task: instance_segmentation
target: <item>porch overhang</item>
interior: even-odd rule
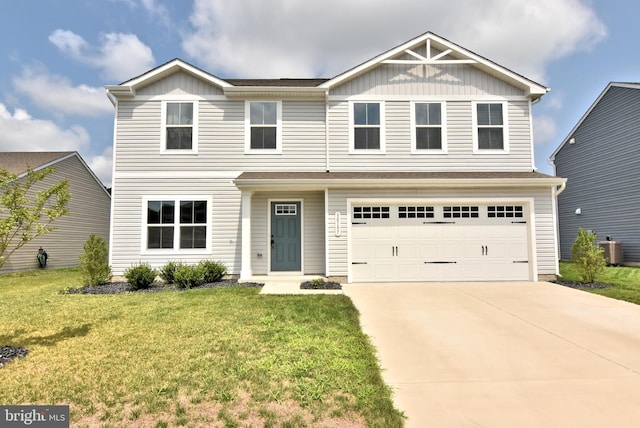
[[[565,183],[566,179],[535,172],[244,172],[233,181],[237,187],[243,191],[278,190],[314,190],[348,188],[370,189],[381,188],[497,188],[552,187],[559,186]]]

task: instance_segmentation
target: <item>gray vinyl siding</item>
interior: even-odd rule
[[[141,96],[154,96],[172,94],[170,95],[193,94],[197,94],[203,96],[220,95],[224,94],[221,89],[189,74],[181,71],[166,77],[145,87],[138,89],[136,93]]]
[[[142,101],[121,101],[118,106],[117,144],[115,154],[117,172],[138,172],[146,170],[181,171],[189,170],[246,171],[256,170],[277,171],[284,167],[298,171],[312,171],[325,170],[325,125],[324,102],[310,101],[283,101],[282,106],[282,153],[245,153],[245,102],[241,100],[202,100],[198,102],[199,111],[198,124],[198,154],[161,152],[161,100]]]
[[[622,242],[626,262],[640,262],[640,230],[638,219],[640,211],[640,99],[640,90],[612,86],[571,136],[575,138],[576,144],[566,144],[555,154],[556,175],[568,178],[566,190],[558,197],[558,207],[561,259],[570,259],[572,246],[580,227],[595,231],[599,242],[609,236],[614,240]],[[582,215],[574,214],[577,208],[581,209]]]
[[[537,259],[538,275],[556,275],[556,266],[555,224],[553,218],[552,197],[551,190],[547,188],[526,190],[490,189],[401,189],[366,190],[348,189],[329,190],[328,197],[328,212],[332,214],[336,212],[340,212],[341,224],[341,234],[337,238],[334,233],[336,228],[334,215],[329,215],[327,228],[328,232],[329,271],[326,275],[335,276],[348,276],[348,230],[351,217],[347,205],[347,199],[353,198],[390,199],[412,198],[429,199],[441,199],[454,198],[459,200],[478,198],[533,198],[534,202],[531,208],[534,212],[535,230],[535,243]]]
[[[458,171],[529,171],[533,169],[531,144],[530,103],[526,101],[508,101],[507,109],[509,149],[507,153],[473,153],[473,136],[475,131],[472,119],[472,111],[474,104],[470,101],[447,101],[443,99],[446,103],[447,135],[447,153],[412,153],[411,122],[412,107],[410,101],[384,101],[386,153],[349,153],[351,147],[349,113],[350,103],[346,101],[333,101],[330,105],[330,170],[335,171],[351,171],[355,168],[360,171],[432,170],[437,171],[453,170]]]
[[[47,268],[57,268],[75,266],[80,265],[79,256],[84,251],[83,246],[91,234],[95,234],[108,242],[109,237],[110,211],[111,198],[76,156],[54,163],[55,172],[49,175],[41,182],[34,186],[33,190],[43,190],[63,180],[69,180],[71,197],[68,204],[69,214],[55,220],[52,224],[55,228],[53,232],[36,238],[14,253],[3,267],[2,272],[37,269],[36,255],[39,247],[44,248],[49,256]]]
[[[422,65],[415,66],[402,64],[384,64],[369,72],[349,81],[331,91],[332,96],[372,95],[379,96],[461,96],[478,97],[490,95],[495,96],[524,96],[523,91],[480,70],[467,64]]]
[[[270,210],[268,201],[285,201],[302,199],[303,221],[303,273],[308,275],[319,274],[324,274],[325,268],[325,244],[324,233],[325,229],[324,218],[324,192],[257,192],[252,197],[251,223],[252,227],[251,239],[252,251],[252,273],[258,275],[263,275],[269,273],[269,255],[270,235],[268,229]]]
[[[205,259],[222,261],[226,266],[229,273],[239,273],[241,256],[241,242],[240,219],[241,194],[232,182],[235,176],[224,178],[186,178],[174,177],[162,179],[121,178],[114,180],[114,216],[117,220],[113,226],[113,238],[112,268],[114,275],[120,275],[134,263],[147,262],[156,267],[160,267],[170,260],[180,261],[193,264]],[[153,196],[179,198],[198,196],[205,198],[212,197],[212,206],[208,208],[209,223],[211,228],[210,251],[187,252],[175,251],[144,251],[141,239],[146,220],[143,215],[144,209],[144,198]]]

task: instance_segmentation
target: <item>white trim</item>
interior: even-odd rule
[[[526,207],[526,213],[524,218],[527,220],[527,232],[529,264],[529,281],[538,281],[538,275],[535,220],[535,198],[531,197],[523,197],[489,198],[485,197],[475,198],[460,197],[444,198],[358,198],[346,198],[347,214],[347,232],[347,282],[351,283],[353,278],[352,271],[352,226],[351,217],[354,205],[367,204],[386,205],[411,204],[421,204],[438,206],[449,204],[476,204],[480,205],[499,204],[520,204]]]
[[[178,257],[184,255],[199,255],[208,256],[211,254],[213,217],[213,197],[209,194],[205,194],[195,195],[191,194],[187,195],[178,194],[168,195],[143,195],[141,202],[141,217],[140,221],[141,231],[140,235],[141,239],[140,243],[141,255],[160,255],[172,257]],[[147,249],[147,242],[147,209],[149,201],[175,201],[174,224],[174,249]],[[205,223],[206,231],[206,247],[194,249],[180,249],[180,228],[179,213],[181,201],[194,201],[197,200],[205,200],[207,203],[207,222]]]
[[[165,100],[161,101],[161,135],[160,152],[161,154],[182,155],[198,154],[198,133],[199,111],[199,103],[197,100],[189,99],[177,99],[175,100]],[[166,121],[167,117],[167,104],[177,104],[180,103],[190,103],[193,107],[193,115],[191,128],[192,128],[192,149],[167,149],[166,144],[166,131],[167,125]]]
[[[304,198],[268,198],[267,201],[268,211],[267,232],[266,236],[267,240],[268,257],[267,258],[267,275],[304,275]],[[271,271],[271,256],[271,245],[272,203],[280,203],[278,202],[284,203],[293,202],[300,203],[300,209],[299,213],[300,219],[300,263],[301,271]]]
[[[495,102],[473,101],[472,104],[472,121],[473,153],[482,155],[487,154],[509,154],[509,127],[508,102]],[[503,123],[502,127],[503,133],[503,149],[480,149],[478,146],[478,131],[477,108],[478,104],[502,104],[502,117]],[[533,144],[531,140],[529,144]]]
[[[241,265],[240,279],[247,280],[252,277],[252,239],[251,235],[252,223],[251,219],[252,209],[252,192],[242,191],[241,194]]]
[[[245,141],[244,154],[278,154],[282,153],[282,100],[264,99],[252,99],[250,100],[245,100],[244,104],[245,112],[245,125],[244,127],[245,135],[244,139]],[[276,149],[251,149],[251,134],[250,111],[250,105],[252,102],[265,103],[276,103],[277,114],[276,125]]]
[[[108,260],[109,266],[113,266],[114,242],[114,217],[115,207],[116,185],[116,154],[118,150],[117,140],[118,132],[118,118],[119,100],[114,97],[114,112],[113,125],[112,148],[113,146],[112,155],[112,167],[111,190],[109,236],[108,249],[109,247]]]
[[[121,85],[113,86],[113,88],[118,87],[130,87],[134,88],[148,82],[150,83],[159,80],[180,70],[182,70],[202,79],[219,87],[224,88],[232,87],[233,85],[215,76],[197,68],[190,64],[178,59],[174,59],[142,75],[122,83]]]
[[[329,206],[329,189],[325,187],[324,190],[324,220],[325,227],[324,234],[325,256],[325,275],[330,277],[331,273],[330,269],[329,248],[329,241],[330,243],[329,234],[330,225]]]
[[[349,154],[363,155],[370,154],[384,154],[386,151],[386,115],[385,113],[386,105],[385,101],[367,99],[369,100],[349,100]],[[356,104],[379,104],[380,108],[380,122],[379,126],[380,132],[380,149],[355,149],[355,134],[354,105]],[[372,128],[375,126],[367,126]]]
[[[410,103],[410,116],[411,138],[411,153],[420,155],[425,154],[427,155],[432,154],[444,154],[448,153],[447,122],[447,105],[446,101],[430,101],[432,100],[424,101],[412,100]],[[416,116],[416,104],[439,104],[441,107],[441,149],[417,149]]]
[[[223,95],[207,95],[185,94],[162,94],[158,95],[140,95],[136,96],[136,101],[169,101],[173,102],[180,101],[228,101],[229,99]]]
[[[205,178],[218,179],[229,179],[234,180],[243,172],[239,171],[195,171],[167,170],[165,171],[151,171],[147,172],[139,171],[131,171],[119,172],[113,177],[120,179],[135,179],[142,178],[165,179],[201,179]]]
[[[320,85],[321,88],[333,88],[343,84],[348,81],[377,67],[385,61],[405,53],[406,49],[412,49],[425,43],[429,47],[433,46],[436,49],[444,51],[450,49],[458,55],[463,60],[472,60],[477,63],[473,66],[515,86],[525,89],[531,98],[537,98],[547,93],[548,88],[497,64],[460,46],[430,32],[424,34],[404,43],[365,62],[339,75]]]

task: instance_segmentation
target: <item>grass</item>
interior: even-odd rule
[[[347,297],[342,295],[286,296],[258,295],[259,289],[238,287],[157,293],[131,293],[116,295],[68,295],[59,291],[81,285],[80,271],[65,269],[0,275],[0,345],[26,347],[30,352],[26,358],[16,359],[1,368],[0,404],[70,404],[72,426],[129,427],[217,426],[232,427],[262,426],[271,427],[343,426],[399,427],[403,425],[403,415],[393,407],[390,390],[382,381],[379,367],[369,340],[361,331],[357,311]]]
[[[621,300],[629,301],[636,304],[640,304],[640,268],[632,267],[616,267],[610,266],[606,268],[605,272],[596,277],[596,281],[600,283],[611,285],[611,288],[599,289],[591,289],[585,290],[590,292]],[[580,278],[574,264],[569,262],[560,262],[560,271],[563,280],[580,282]]]

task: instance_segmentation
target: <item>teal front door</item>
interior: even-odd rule
[[[271,202],[271,271],[301,271],[301,202]]]

